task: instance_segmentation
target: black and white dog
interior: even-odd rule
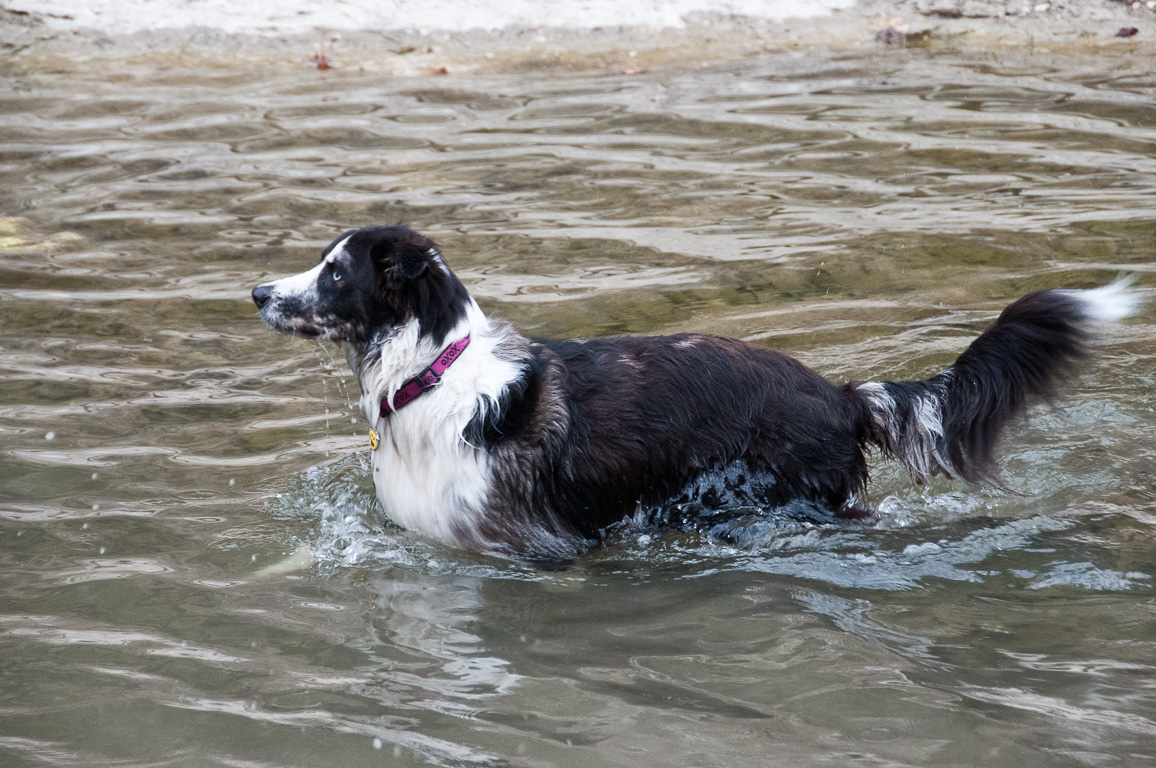
[[[283,333],[331,340],[341,345],[362,389],[361,407],[372,426],[373,478],[384,511],[403,528],[465,548],[547,560],[568,560],[598,541],[618,522],[676,508],[751,505],[799,509],[848,519],[870,516],[857,502],[869,476],[864,451],[871,445],[902,463],[915,482],[936,474],[999,483],[993,455],[1001,432],[1031,397],[1049,397],[1065,372],[1085,353],[1092,323],[1118,320],[1134,311],[1138,299],[1123,282],[1092,290],[1046,290],[1020,298],[946,370],[924,381],[831,383],[793,358],[733,339],[703,334],[558,340],[524,338],[503,320],[487,318],[446,264],[434,242],[403,226],[376,226],[345,232],[326,248],[320,264],[308,272],[256,287],[251,294],[265,322]]]

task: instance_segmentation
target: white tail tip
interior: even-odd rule
[[[1107,285],[1089,290],[1065,290],[1061,292],[1079,299],[1083,302],[1089,320],[1104,323],[1118,321],[1134,314],[1138,311],[1143,301],[1143,297],[1130,287],[1134,281],[1134,276],[1129,275],[1122,277]]]

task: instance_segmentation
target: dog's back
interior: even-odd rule
[[[596,539],[602,529],[640,510],[680,501],[728,503],[737,497],[773,507],[800,498],[814,501],[838,514],[859,516],[861,512],[850,503],[866,482],[867,471],[856,423],[857,407],[846,393],[791,357],[732,339],[697,334],[660,337],[618,337],[584,340],[534,341],[525,379],[500,411],[492,414],[483,432],[485,448],[499,465],[523,466],[528,463],[543,470],[531,482],[511,471],[509,487],[499,487],[498,498],[549,513],[559,523],[584,538]],[[733,487],[703,488],[697,479],[706,473],[716,473]]]

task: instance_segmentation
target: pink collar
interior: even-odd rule
[[[398,410],[415,399],[424,392],[436,386],[445,372],[467,347],[470,342],[469,334],[448,346],[435,361],[417,376],[409,380],[395,393],[392,408],[387,398],[383,398],[380,403],[380,411],[382,416]]]

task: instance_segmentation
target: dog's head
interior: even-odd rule
[[[344,232],[324,250],[320,263],[311,270],[256,287],[251,293],[263,319],[273,328],[286,334],[325,339],[362,348],[381,343],[405,323],[417,322],[419,335],[437,346],[464,317],[469,300],[467,292],[445,264],[435,243],[402,225],[369,227]]]

